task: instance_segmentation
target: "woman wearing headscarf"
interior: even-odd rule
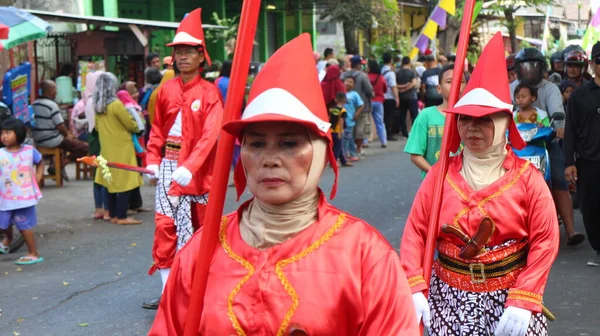
[[[123,104],[116,96],[117,80],[115,76],[109,73],[103,73],[98,77],[93,97],[96,117],[95,127],[99,136],[101,150],[100,154],[108,161],[132,165],[137,165],[134,147],[131,134],[139,132],[137,123],[127,111]],[[100,169],[96,170],[95,182],[107,188],[109,195],[109,210],[112,223],[121,225],[140,224],[141,221],[126,217],[127,213],[131,191],[143,184],[140,174],[128,171],[109,168],[111,177],[107,179]]]
[[[327,107],[335,106],[335,97],[338,92],[346,92],[344,85],[340,78],[341,73],[338,65],[329,65],[326,69],[326,74],[324,78],[321,83],[321,87],[325,101]]]
[[[240,120],[225,125],[224,129],[242,141],[241,159],[236,171],[235,180],[239,197],[247,186],[254,197],[223,218],[220,228],[220,247],[215,252],[210,270],[203,314],[200,319],[199,335],[417,335],[418,331],[407,283],[397,255],[380,233],[363,221],[331,206],[317,185],[328,160],[337,176],[337,166],[332,152],[327,110],[319,92],[317,73],[311,53],[310,35],[304,34],[285,45],[270,58],[256,78],[249,96],[249,103]],[[202,234],[200,229],[177,255],[150,335],[182,335],[190,298],[195,266]],[[335,195],[337,183],[333,184],[331,198]],[[280,76],[293,71],[295,76]]]
[[[512,109],[501,34],[497,34],[486,46],[460,100],[446,112],[457,118],[457,128],[449,131],[454,133],[450,151],[455,152],[462,140],[465,149],[457,156],[451,157],[444,183],[438,233],[436,243],[438,258],[434,263],[430,284],[425,283],[424,278],[423,260],[429,221],[432,207],[435,180],[441,168],[437,163],[425,178],[415,198],[401,242],[401,259],[412,289],[417,318],[430,328],[430,335],[477,335],[518,336],[547,335],[547,320],[543,312],[542,298],[549,272],[558,252],[559,238],[557,217],[550,192],[541,173],[527,161],[516,157],[507,141],[507,129],[511,145],[518,149],[525,146],[512,119]],[[422,293],[429,288],[429,301]]]
[[[82,99],[82,103],[84,104],[85,120],[88,136],[87,140],[89,145],[89,154],[97,156],[100,155],[100,142],[98,138],[98,134],[95,128],[95,114],[93,94],[95,90],[97,79],[105,71],[96,71],[87,73],[86,78],[85,88]],[[108,203],[108,192],[106,188],[99,184],[94,182],[93,187],[95,210],[93,217],[95,219],[103,219],[108,222],[110,219]],[[92,172],[95,177],[96,169],[94,168]]]

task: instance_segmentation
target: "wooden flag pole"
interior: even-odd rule
[[[184,336],[197,336],[204,305],[204,299],[209,273],[209,268],[218,240],[219,229],[226,195],[235,138],[221,130],[217,147],[217,152],[213,171],[214,173],[210,191],[205,220],[203,224],[201,244],[197,259],[196,265],[188,267],[195,267],[193,276],[191,297],[184,332]],[[261,2],[260,0],[243,0],[239,29],[232,66],[231,77],[223,118],[223,124],[239,118],[245,94],[246,85],[255,37]]]
[[[433,200],[433,206],[428,228],[423,264],[423,268],[425,283],[429,285],[431,276],[436,239],[440,227],[439,222],[444,181],[447,173],[450,153],[449,147],[453,140],[452,138],[455,132],[450,131],[456,127],[456,116],[448,113],[445,122],[443,138],[439,164],[441,168],[436,179]],[[456,62],[454,66],[454,74],[452,80],[450,93],[448,107],[453,107],[457,102],[459,97],[464,68],[472,22],[472,18],[476,1],[474,0],[466,0],[464,8],[457,50]],[[427,288],[425,295],[427,298],[429,292]]]

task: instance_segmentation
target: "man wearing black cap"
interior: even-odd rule
[[[598,221],[600,217],[600,41],[593,46],[590,65],[595,75],[595,79],[584,84],[576,89],[569,98],[564,141],[565,163],[565,176],[568,182],[576,185],[580,200],[580,207],[586,232],[590,243],[596,254],[588,261],[587,265],[596,267],[600,266],[600,225]]]

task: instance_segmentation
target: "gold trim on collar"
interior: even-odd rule
[[[299,301],[297,293],[290,283],[283,272],[283,268],[288,265],[300,260],[313,252],[332,237],[341,227],[345,219],[345,214],[341,213],[338,217],[335,223],[325,234],[303,251],[290,258],[282,260],[276,263],[275,270],[276,274],[292,301],[292,305],[286,314],[278,331],[277,336],[284,336],[299,303]],[[234,252],[227,242],[226,235],[226,230],[228,223],[227,217],[223,217],[220,228],[219,237],[222,246],[228,256],[243,266],[248,272],[236,286],[228,296],[228,315],[238,336],[245,336],[246,334],[242,328],[233,310],[233,301],[235,297],[240,291],[242,287],[250,278],[254,274],[255,270],[254,266]]]
[[[286,277],[283,271],[283,267],[295,262],[298,261],[314,251],[331,238],[341,227],[345,219],[345,214],[341,213],[338,217],[335,224],[321,237],[311,245],[303,251],[290,258],[279,261],[275,267],[275,271],[280,281],[292,300],[292,305],[286,314],[277,334],[279,336],[284,336],[295,312],[299,304],[299,301],[297,293]]]
[[[234,252],[233,252],[226,239],[226,230],[228,222],[227,217],[223,216],[220,227],[219,238],[222,246],[228,256],[243,266],[248,272],[248,274],[242,278],[228,296],[228,316],[233,325],[234,328],[239,336],[244,336],[246,335],[233,311],[233,302],[234,298],[240,291],[242,287],[250,278],[254,273],[255,269],[254,266]]]

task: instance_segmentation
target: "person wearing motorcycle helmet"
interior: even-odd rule
[[[575,83],[578,87],[587,82],[588,81],[584,78],[584,74],[587,73],[588,64],[588,60],[587,55],[583,52],[579,50],[573,50],[564,54],[564,72],[567,79]]]
[[[508,78],[509,83],[511,83],[517,80],[517,75],[515,69],[515,56],[516,55],[512,54],[506,57],[506,59]]]
[[[550,62],[551,68],[549,72],[549,76],[553,75],[555,73],[559,74],[561,76],[561,80],[565,78],[564,71],[564,58],[563,51],[557,51],[552,54],[550,58]]]
[[[518,84],[522,83],[530,85],[537,89],[538,96],[533,106],[548,112],[552,121],[552,126],[556,131],[556,139],[562,139],[565,131],[565,114],[561,92],[557,85],[545,79],[544,75],[548,69],[548,65],[544,56],[537,48],[524,48],[515,55],[515,68],[518,80],[510,84],[510,90],[511,98],[514,104],[514,91]],[[553,140],[547,144],[551,168],[551,178],[552,194],[557,210],[563,221],[568,239],[567,245],[576,245],[582,242],[581,237],[574,229],[574,223],[573,206],[564,172],[564,165],[565,159],[561,148],[557,140]]]

